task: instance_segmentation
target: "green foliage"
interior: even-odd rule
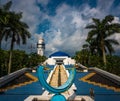
[[[12,66],[11,64],[12,68],[11,70],[12,72],[20,69],[26,67],[25,61],[26,62],[27,61],[26,57],[28,56],[25,52],[25,51],[14,50],[13,52],[12,59]]]
[[[15,50],[13,50],[12,63],[11,67],[12,65],[12,70],[11,71],[13,72],[22,68],[26,67],[27,68],[31,68],[36,66],[42,63],[46,60],[46,57],[44,56],[40,56],[37,54],[36,53],[26,54],[25,51]],[[9,56],[9,51],[1,50],[0,51],[0,76],[6,75],[8,70],[8,66]]]
[[[19,46],[22,41],[22,44],[26,44],[27,38],[31,38],[29,37],[31,36],[28,30],[28,28],[29,28],[27,24],[21,20],[22,18],[22,12],[17,13],[13,11],[10,11],[10,8],[12,4],[12,1],[10,1],[4,5],[3,4],[0,8],[0,15],[1,13],[0,20],[0,49],[1,47],[1,43],[4,37],[5,41],[9,40],[11,41],[10,44],[10,52],[8,66],[8,75],[11,71],[12,59],[12,51],[14,47],[15,42]]]
[[[0,76],[2,76],[7,73],[7,68],[9,55],[8,51],[0,50]]]
[[[95,67],[102,67],[103,65],[102,57],[94,55],[92,55],[89,57],[89,61],[88,66]]]
[[[87,29],[91,29],[90,30],[88,33],[88,35],[86,41],[87,43],[83,45],[83,49],[80,51],[76,52],[76,53],[74,57],[75,61],[89,67],[97,67],[105,70],[115,74],[120,75],[120,57],[118,56],[111,56],[114,51],[113,45],[119,45],[118,41],[114,39],[113,40],[110,36],[115,34],[116,33],[120,33],[120,23],[113,23],[112,21],[114,20],[114,16],[110,15],[109,15],[102,19],[102,20],[95,18],[92,19],[93,23],[89,25],[86,26]],[[107,55],[106,57],[106,53],[111,55]]]
[[[118,56],[112,56],[108,55],[107,58],[107,63],[106,70],[112,73],[116,74],[120,76],[120,57]]]
[[[79,62],[84,65],[88,64],[88,60],[90,55],[90,52],[87,50],[82,49],[84,50],[76,52],[76,56],[75,54],[74,59],[77,61],[75,62]]]
[[[114,39],[113,40],[110,36],[114,35],[115,34],[120,32],[120,23],[116,23],[112,22],[114,20],[114,16],[110,15],[107,16],[103,19],[102,20],[95,18],[92,19],[93,23],[89,25],[86,26],[87,29],[91,29],[90,30],[88,33],[87,40],[86,40],[89,46],[91,52],[94,53],[94,50],[100,57],[102,54],[103,58],[103,61],[106,66],[106,53],[109,53],[111,55],[114,51],[113,45],[119,45],[118,41]]]
[[[95,55],[91,55],[90,53],[88,54],[87,52],[83,52],[83,50],[76,52],[75,57],[74,55],[74,59],[75,59],[77,63],[80,63],[88,67],[97,67],[105,70],[112,73],[120,76],[120,57],[118,56],[114,56],[108,55],[106,56],[107,60],[106,68],[105,69],[104,64],[101,56]]]
[[[27,64],[28,67],[32,67],[40,64],[45,61],[46,57],[45,56],[41,56],[35,53],[32,53],[28,55],[28,59]]]

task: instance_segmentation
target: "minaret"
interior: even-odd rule
[[[42,57],[44,55],[45,45],[44,40],[45,39],[41,38],[38,40],[37,47],[37,54],[41,55]]]

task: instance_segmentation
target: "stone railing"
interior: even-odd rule
[[[19,70],[9,74],[9,75],[4,76],[0,78],[0,87],[4,85],[18,77],[24,73],[28,70],[28,68],[24,68],[20,70]]]
[[[85,69],[89,69],[87,67],[79,63],[77,65],[82,68]]]
[[[117,84],[120,85],[120,77],[114,74],[108,72],[95,67],[91,68],[91,70],[93,70],[98,73],[101,74],[103,74],[101,75],[108,79]]]

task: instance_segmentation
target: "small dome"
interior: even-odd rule
[[[60,56],[65,56],[70,57],[68,54],[60,51],[56,52],[50,55],[49,57],[53,57]]]

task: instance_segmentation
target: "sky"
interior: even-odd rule
[[[23,12],[23,16],[22,21],[23,21],[28,24],[30,33],[31,33],[32,37],[27,41],[27,45],[25,45],[15,46],[15,49],[19,48],[20,49],[25,50],[28,52],[35,52],[36,50],[36,45],[39,38],[43,37],[46,45],[45,54],[47,56],[57,51],[62,51],[67,53],[70,55],[74,55],[76,51],[78,51],[82,49],[82,45],[86,43],[85,41],[89,30],[84,28],[89,24],[92,23],[92,18],[97,18],[102,19],[106,16],[112,14],[115,18],[114,22],[120,22],[120,0],[12,0],[13,4],[12,5],[11,10],[18,12]],[[3,42],[2,48],[4,49],[8,49],[10,45],[9,46],[9,42]],[[115,39],[120,43],[120,34],[115,33],[117,34],[111,37]],[[120,54],[120,45],[118,46],[114,46],[115,48],[116,53],[114,54]],[[1,0],[2,5],[10,0]]]

